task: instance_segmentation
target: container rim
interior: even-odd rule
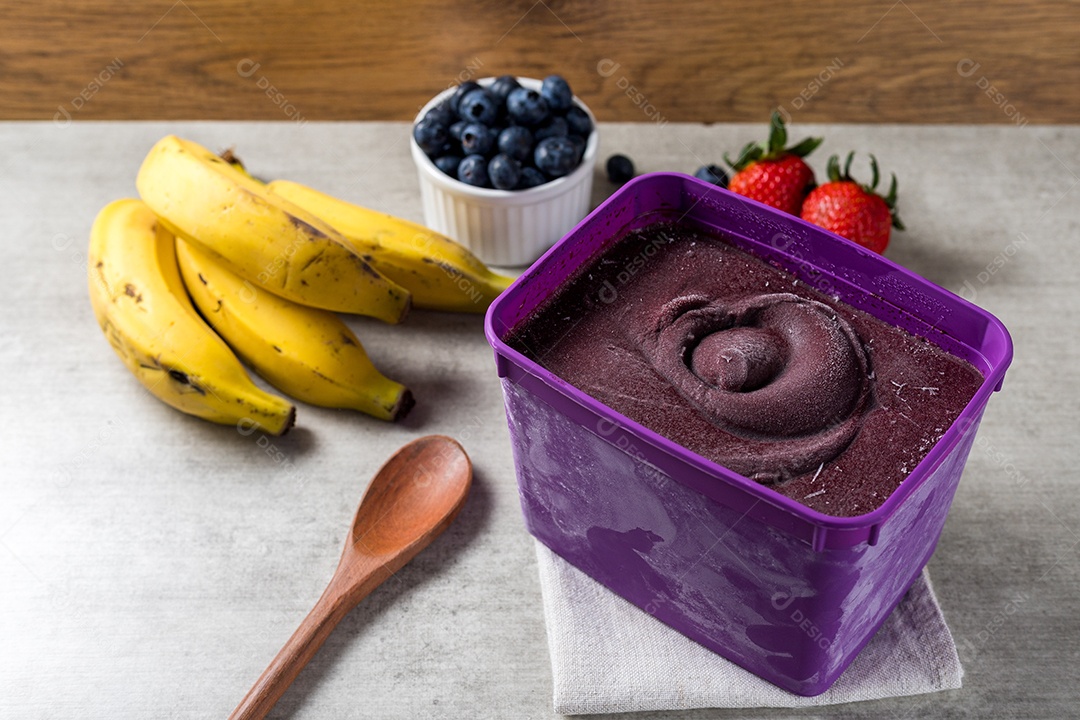
[[[682,173],[663,172],[644,174],[628,182],[590,213],[521,275],[489,306],[484,322],[485,336],[495,352],[501,375],[504,361],[512,362],[566,398],[610,422],[623,427],[656,449],[701,472],[722,477],[755,500],[754,507],[761,502],[805,525],[803,534],[777,528],[791,534],[810,536],[815,550],[831,547],[850,547],[864,541],[871,545],[876,544],[881,526],[922,483],[979,419],[990,395],[1000,388],[1013,354],[1012,337],[998,318],[967,300],[880,255],[873,259],[918,285],[933,289],[980,318],[1001,335],[1003,349],[995,362],[987,358],[990,367],[976,393],[931,449],[881,505],[865,514],[845,517],[824,514],[685,448],[623,415],[570,384],[508,345],[496,329],[496,319],[503,307],[518,302],[523,287],[545,271],[593,218],[601,216],[625,194],[643,190],[652,184],[678,181],[691,184],[703,194],[716,193],[742,201],[754,212],[783,218],[844,244],[861,249],[857,244],[803,220]],[[752,512],[746,514],[757,515],[774,527],[777,523]],[[731,505],[715,495],[710,495],[716,502]],[[582,257],[575,267],[579,267],[591,259]],[[686,484],[679,477],[674,481]]]

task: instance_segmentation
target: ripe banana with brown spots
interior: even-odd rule
[[[185,291],[177,264],[174,235],[160,222],[154,212],[138,199],[126,199],[113,202],[100,211],[92,227],[88,257],[89,292],[93,311],[104,334],[121,360],[150,393],[178,410],[216,423],[240,425],[249,430],[257,424],[270,434],[279,435],[291,428],[295,418],[295,407],[285,399],[263,391],[254,384],[233,352],[198,315]]]
[[[340,233],[321,219],[277,195],[269,193],[265,185],[198,144],[170,135],[159,141],[146,155],[135,182],[143,200],[178,237],[204,248],[250,284],[299,303],[328,310],[369,315],[393,324],[402,321],[411,306],[411,293],[382,274],[350,247]]]
[[[493,272],[464,246],[423,226],[384,213],[358,206],[297,183],[285,180],[276,180],[266,185],[271,194],[291,202],[323,220],[342,234],[350,247],[381,273],[411,291],[414,305],[418,308],[477,313],[484,312],[493,300],[510,285],[513,279]]]
[[[345,323],[334,313],[300,305],[268,292],[254,290],[213,256],[195,245],[178,239],[176,250],[182,277],[190,295],[202,315],[239,356],[273,386],[296,399],[325,407],[354,409],[384,420],[394,421],[404,417],[414,404],[412,394],[405,386],[386,377],[375,368],[360,342]]]

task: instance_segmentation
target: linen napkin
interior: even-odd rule
[[[925,570],[883,626],[831,688],[817,697],[801,697],[781,689],[702,647],[612,592],[536,541],[548,641],[553,670],[555,712],[566,715],[703,708],[796,707],[827,705],[960,688],[963,672],[952,637],[947,627]]]

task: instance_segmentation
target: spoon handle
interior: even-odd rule
[[[343,583],[339,575],[335,575],[313,608],[230,715],[228,720],[260,720],[265,717],[329,636],[336,626],[361,599],[369,593],[374,586],[366,587],[358,597],[356,592],[348,592],[350,583]]]

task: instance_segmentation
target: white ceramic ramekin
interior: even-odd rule
[[[441,172],[410,136],[411,153],[418,171],[425,222],[428,227],[463,244],[487,264],[512,267],[530,264],[571,229],[589,212],[593,177],[598,144],[595,116],[576,96],[573,101],[588,114],[593,125],[580,165],[569,175],[530,189],[512,191],[473,187]],[[453,94],[455,86],[439,94],[423,107],[413,123],[418,122],[429,110]],[[523,87],[539,89],[541,81],[528,78],[517,78]],[[495,78],[486,78],[478,81],[481,86],[488,86]]]

